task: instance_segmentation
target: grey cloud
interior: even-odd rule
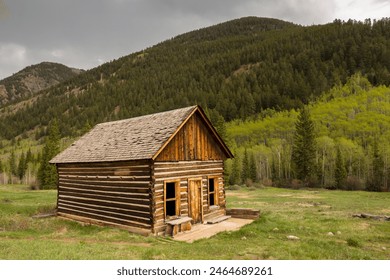
[[[6,46],[18,46],[25,49],[24,57],[17,63],[2,64],[0,68],[0,79],[19,70],[22,62],[25,66],[45,60],[63,63],[67,65],[86,69],[96,66],[102,62],[116,58],[143,49],[179,34],[225,21],[246,16],[274,17],[301,24],[323,23],[332,21],[336,0],[327,1],[303,0],[156,0],[32,0],[0,0],[4,2],[8,16],[0,20],[0,50]],[[0,64],[5,58],[6,54],[0,52]]]

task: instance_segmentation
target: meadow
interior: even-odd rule
[[[30,259],[38,260],[53,259],[71,260],[76,259],[165,259],[292,259],[297,260],[306,259],[330,259],[334,260],[361,259],[365,260],[390,259],[390,221],[355,218],[353,214],[368,213],[379,215],[390,215],[390,193],[334,191],[319,189],[296,190],[277,188],[244,188],[226,191],[228,208],[255,208],[261,210],[261,218],[235,232],[224,232],[207,239],[202,239],[190,244],[173,240],[168,237],[146,237],[130,233],[124,230],[114,228],[85,225],[55,217],[39,219],[31,218],[36,214],[49,212],[54,209],[57,195],[56,190],[30,190],[26,185],[0,185],[0,259],[11,259],[15,260]],[[292,235],[300,239],[287,239]]]

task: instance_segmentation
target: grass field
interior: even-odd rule
[[[46,212],[54,208],[56,199],[56,191],[31,191],[25,186],[0,186],[0,259],[217,259],[390,259],[390,222],[355,218],[351,216],[356,213],[368,213],[382,215],[390,215],[390,193],[351,192],[320,190],[290,190],[273,188],[227,191],[228,207],[258,208],[263,212],[260,219],[236,232],[223,232],[209,239],[199,240],[191,244],[175,241],[169,238],[144,237],[113,228],[93,226],[84,226],[77,223],[57,218],[35,219],[30,217],[35,214]],[[289,235],[297,236],[300,240],[288,240]]]

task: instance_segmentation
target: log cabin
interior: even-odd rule
[[[191,225],[225,217],[226,213],[226,205],[224,185],[224,160],[234,156],[217,132],[200,106],[190,107],[117,121],[102,123],[97,125],[68,148],[53,158],[49,163],[56,164],[58,178],[57,216],[86,223],[115,226],[145,235],[171,235],[191,229]]]

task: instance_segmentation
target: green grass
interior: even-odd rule
[[[258,208],[263,212],[260,219],[236,232],[224,232],[208,239],[199,240],[191,244],[175,241],[169,238],[144,237],[114,228],[93,226],[83,226],[78,223],[57,218],[35,219],[31,217],[35,214],[49,211],[55,207],[56,191],[51,190],[31,191],[25,186],[0,186],[0,259],[390,259],[390,222],[353,218],[354,213],[369,213],[381,215],[390,215],[390,193],[349,192],[320,190],[291,190],[271,188],[227,191],[228,207]],[[300,240],[287,240],[288,235],[298,236]],[[328,235],[331,231],[334,235]]]

